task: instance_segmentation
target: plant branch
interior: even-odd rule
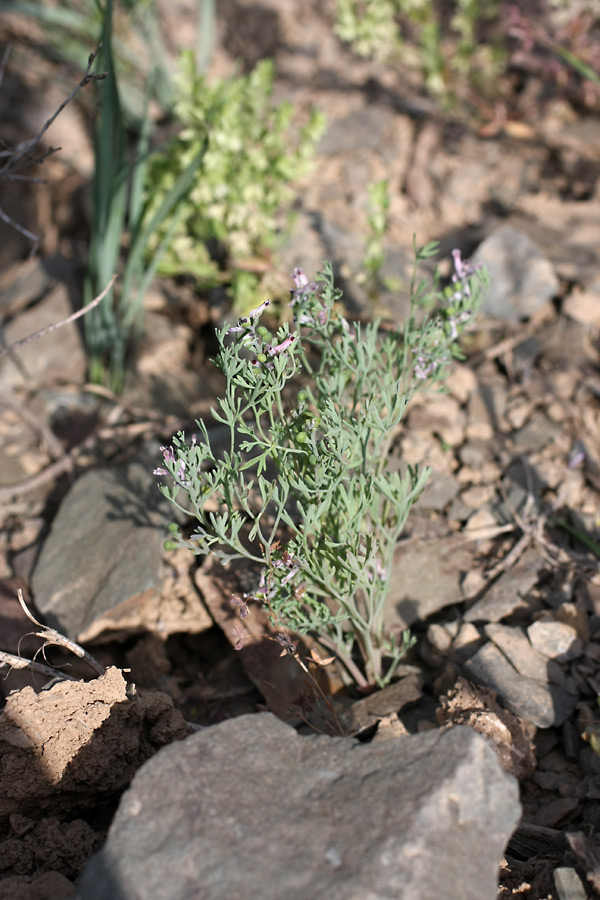
[[[106,287],[99,295],[79,310],[71,315],[60,321],[44,328],[13,343],[7,347],[0,349],[0,357],[33,340],[44,335],[52,332],[78,319],[84,315],[99,304],[110,291],[116,280],[117,276],[115,273]]]
[[[92,73],[91,69],[102,45],[100,43],[94,52],[89,55],[87,66],[82,79],[80,81],[68,96],[59,106],[42,127],[38,134],[24,145],[20,151],[15,156],[8,160],[6,164],[0,171],[0,175],[3,175],[5,171],[15,168],[19,162],[28,156],[40,142],[47,131],[59,115],[74,98],[80,90],[86,86],[90,81],[99,81],[105,79],[109,73]]]
[[[35,673],[64,680],[77,681],[78,679],[73,676],[36,661],[32,660],[0,650],[0,667],[9,667],[12,669],[22,670],[27,669]]]
[[[60,646],[68,650],[81,659],[87,662],[94,671],[99,675],[105,674],[105,667],[77,643],[59,632],[39,622],[32,614],[25,603],[22,591],[20,588],[17,592],[20,605],[28,619],[43,630],[38,632],[34,632],[35,636],[39,637],[46,642],[42,648],[49,645],[53,645]]]

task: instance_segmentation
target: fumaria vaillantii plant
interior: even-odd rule
[[[330,265],[326,263],[318,282],[309,283],[301,269],[295,269],[291,300],[292,318],[273,333],[260,322],[270,303],[266,301],[233,325],[217,330],[219,352],[215,362],[226,378],[225,392],[211,415],[226,428],[227,447],[217,454],[204,421],[197,422],[199,432],[189,440],[180,431],[163,451],[163,463],[154,474],[170,477],[171,484],[160,484],[161,491],[179,508],[194,515],[198,523],[189,540],[170,541],[167,546],[189,546],[198,554],[212,554],[224,562],[243,558],[258,564],[261,573],[252,592],[232,599],[244,619],[254,601],[265,605],[284,650],[296,651],[290,632],[313,635],[336,654],[362,689],[388,684],[411,641],[409,632],[386,634],[384,616],[395,548],[411,509],[426,485],[429,469],[389,466],[391,445],[413,394],[442,381],[452,358],[460,356],[457,340],[478,307],[486,279],[455,252],[453,281],[443,290],[413,276],[410,314],[405,322],[382,331],[379,320],[363,326],[345,320]],[[435,243],[418,250],[416,263],[435,254]]]

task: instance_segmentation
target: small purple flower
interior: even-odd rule
[[[163,457],[165,465],[174,464],[175,462],[175,455],[172,446],[167,447],[161,446],[160,449],[163,454]]]
[[[184,480],[185,472],[186,465],[184,460],[180,459],[176,470],[173,476],[174,480],[182,487],[187,488],[192,484],[189,480]]]
[[[294,281],[296,288],[296,290],[300,290],[308,285],[308,280],[302,268],[297,267],[293,271],[291,276]]]
[[[284,585],[291,581],[298,572],[298,566],[293,567],[281,581],[281,585]]]
[[[262,570],[260,578],[258,588],[256,593],[261,600],[267,601],[273,598],[276,593],[276,589],[273,587],[267,587],[266,570]]]
[[[254,309],[249,312],[248,317],[251,319],[259,318],[267,307],[270,305],[271,301],[267,299],[260,305]]]
[[[245,619],[249,616],[250,612],[249,608],[247,604],[244,599],[240,598],[235,595],[231,595],[231,601],[232,606],[239,607],[239,613],[241,619]]]
[[[175,456],[173,448],[170,445],[169,447],[161,446],[160,449],[163,455],[163,459],[166,466],[171,465],[175,463]],[[153,470],[153,474],[162,476],[164,475],[168,475],[169,473],[167,469],[163,467],[158,467]]]
[[[447,321],[450,326],[450,340],[454,341],[458,337],[458,333],[457,320],[455,316],[450,316]]]
[[[460,284],[460,289],[454,294],[452,299],[456,302],[460,302],[465,298],[469,298],[471,294],[468,282],[468,278],[474,274],[481,267],[477,264],[474,264],[468,261],[463,261],[461,257],[461,253],[459,249],[454,249],[452,253],[455,271],[452,277],[453,284]]]
[[[281,633],[277,633],[276,638],[277,642],[281,645],[283,649],[281,655],[282,656],[287,654],[294,655],[299,642],[298,640],[294,641],[288,635]]]
[[[385,582],[387,574],[386,568],[382,565],[378,558],[375,562],[375,574],[372,570],[368,570],[367,574],[369,582],[373,583],[375,577],[379,579],[380,581]]]
[[[477,266],[468,261],[463,261],[461,257],[461,251],[455,248],[452,252],[452,256],[454,261],[455,273],[452,277],[452,281],[454,282],[465,279],[474,274],[477,270]]]
[[[291,334],[280,343],[277,345],[269,345],[267,349],[270,356],[278,356],[282,353],[289,349],[296,339],[296,335]]]
[[[429,360],[427,356],[422,354],[417,357],[414,368],[415,377],[419,380],[424,381],[435,371],[437,364],[434,360]],[[413,349],[413,353],[417,353],[417,351]]]
[[[282,586],[290,582],[295,576],[299,570],[299,561],[292,556],[286,549],[281,558],[273,562],[273,569],[288,569],[287,573],[281,581],[280,584]]]
[[[264,311],[271,303],[271,301],[267,299],[260,305],[249,312],[247,316],[243,316],[238,319],[237,324],[229,328],[226,333],[227,335],[239,333],[247,331],[253,320],[258,319]]]
[[[249,362],[252,367],[258,369],[263,367],[268,370],[272,370],[274,367],[273,362],[269,361],[263,362],[255,357],[250,360]]]
[[[240,651],[244,647],[245,641],[246,636],[243,630],[236,625],[234,625],[233,628],[234,637],[238,638],[237,639],[234,648],[236,651]]]
[[[569,456],[568,465],[568,469],[575,469],[584,463],[586,459],[586,451],[584,446],[580,441],[576,441]]]
[[[292,307],[300,300],[307,295],[315,291],[317,287],[315,282],[309,282],[304,272],[301,268],[295,268],[293,271],[291,276],[295,285],[295,289],[291,291],[292,297],[290,304]]]

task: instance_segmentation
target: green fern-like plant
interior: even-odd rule
[[[273,64],[262,60],[249,75],[210,83],[198,73],[192,54],[183,53],[177,84],[178,100],[174,111],[183,126],[181,132],[164,153],[158,154],[150,161],[147,180],[150,208],[169,190],[208,135],[208,148],[190,190],[177,212],[177,221],[168,225],[172,230],[168,249],[160,261],[159,272],[166,275],[190,274],[204,284],[226,283],[233,286],[233,292],[248,298],[248,276],[257,257],[262,258],[276,242],[282,212],[290,207],[294,194],[289,184],[308,171],[317,141],[324,129],[324,117],[315,109],[302,127],[295,125],[293,106],[287,102],[277,106],[272,102]],[[160,230],[154,238],[157,246],[163,236]]]

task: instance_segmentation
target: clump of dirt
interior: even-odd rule
[[[94,682],[61,682],[50,689],[36,694],[31,687],[9,695],[0,719],[0,824],[15,813],[26,814],[50,808],[54,813],[92,804],[124,788],[138,768],[162,745],[187,736],[191,730],[166,694],[154,693],[128,698],[126,682],[121,672],[113,667]]]
[[[33,878],[26,876],[13,876],[2,881],[2,894],[3,900],[68,900],[73,894],[75,890],[74,884],[58,872],[54,871],[44,873]]]
[[[495,691],[483,688],[477,688],[459,676],[453,689],[440,698],[441,707],[437,712],[437,719],[443,729],[459,725],[467,726],[476,731],[492,744],[504,769],[519,779],[528,778],[536,768],[535,746],[528,731],[527,724],[508,710],[502,708],[497,701]]]
[[[30,686],[9,695],[0,717],[0,880],[4,872],[16,877],[2,881],[1,896],[8,897],[6,890],[15,890],[18,897],[60,898],[65,879],[74,879],[104,838],[104,828],[95,827],[80,816],[114,799],[128,784],[139,767],[163,745],[185,737],[192,731],[167,695],[155,692],[132,695],[120,670],[111,666],[104,675],[91,682],[61,682],[37,694]],[[41,894],[28,877],[45,872],[59,873],[58,893],[44,882]],[[40,818],[40,813],[50,810],[53,815]]]
[[[102,843],[103,835],[92,828],[85,820],[77,819],[61,822],[56,816],[36,820],[19,814],[12,814],[10,818],[11,835],[0,842],[0,872],[9,870],[19,876],[30,876],[45,870],[57,871],[66,878],[75,879],[86,862]]]

